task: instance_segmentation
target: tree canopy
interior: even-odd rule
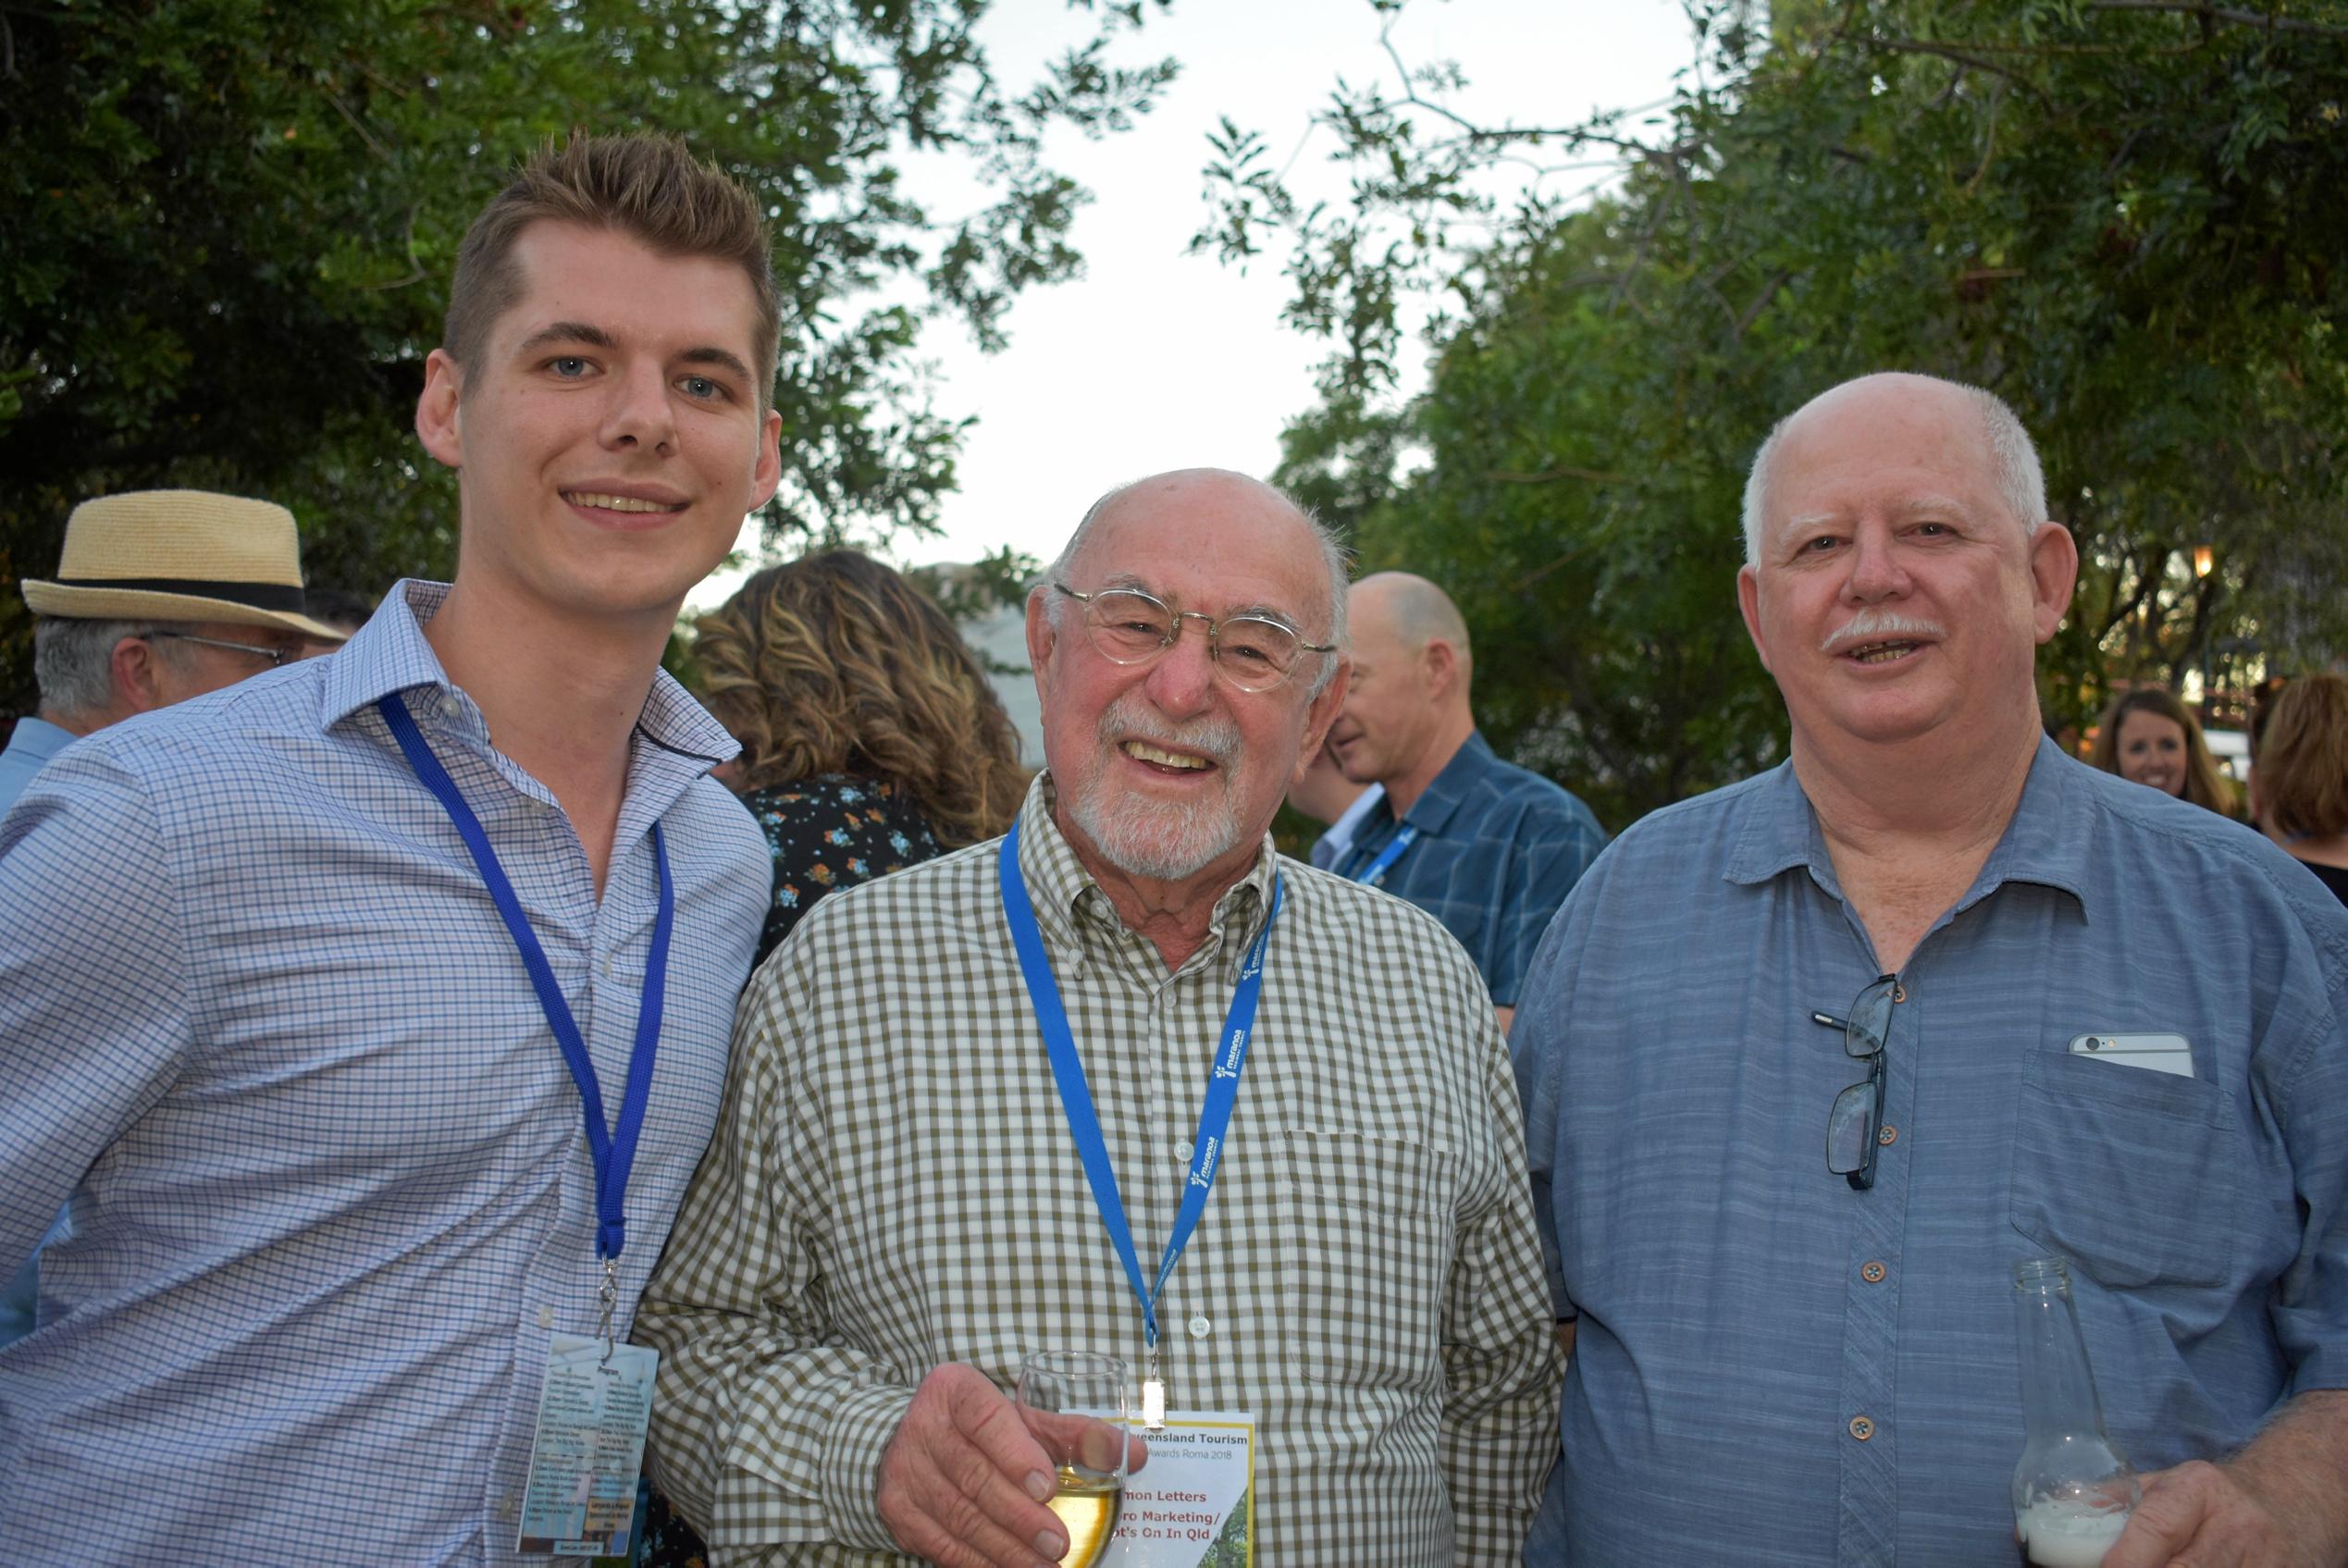
[[[1501,743],[1585,794],[1611,822],[1742,775],[1785,754],[1783,709],[1747,644],[1732,594],[1744,469],[1773,422],[1832,383],[1879,368],[1918,369],[1991,388],[2012,403],[2041,445],[2054,515],[2080,537],[2084,571],[2070,619],[2040,664],[2050,727],[2087,722],[2114,681],[2179,680],[2191,669],[2330,660],[2348,648],[2348,377],[2340,241],[2348,219],[2348,5],[2228,6],[2140,0],[1779,0],[1765,31],[1746,4],[1690,4],[1699,56],[1651,127],[1618,115],[1563,127],[1481,126],[1459,107],[1465,74],[1446,62],[1373,88],[1341,87],[1327,113],[1356,170],[1350,204],[1304,210],[1266,170],[1262,138],[1228,127],[1216,150],[1217,214],[1196,242],[1240,261],[1283,243],[1297,287],[1291,319],[1331,341],[1320,403],[1288,430],[1282,477],[1352,529],[1366,567],[1404,565],[1447,584],[1476,631],[1478,714]],[[1629,160],[1618,185],[1588,204],[1540,193],[1503,214],[1476,181],[1500,156],[1572,165],[1600,154]],[[1435,302],[1427,389],[1395,404],[1405,301]]]
[[[998,82],[973,34],[988,0],[389,0],[352,6],[251,0],[53,0],[0,13],[0,204],[9,214],[0,292],[0,576],[41,575],[55,566],[65,515],[79,499],[125,488],[177,484],[266,496],[296,511],[313,584],[377,590],[401,574],[449,571],[454,553],[454,487],[407,436],[425,355],[437,344],[453,253],[467,222],[532,147],[576,128],[670,130],[758,191],[772,216],[781,297],[785,487],[764,519],[771,537],[863,522],[884,529],[929,527],[953,476],[960,425],[929,407],[911,352],[921,319],[944,313],[996,347],[1009,299],[1080,266],[1067,231],[1086,193],[1046,166],[1041,141],[1054,124],[1102,134],[1124,128],[1173,76],[1170,60],[1120,68],[1110,44],[1168,0],[1069,1],[1095,17],[1094,35],[1022,93]],[[960,155],[992,188],[974,212],[939,216],[908,194],[900,171],[908,153]],[[29,614],[13,593],[0,603],[0,708],[30,705]]]

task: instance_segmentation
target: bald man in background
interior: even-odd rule
[[[1354,679],[1327,743],[1348,779],[1384,785],[1384,799],[1368,809],[1334,871],[1403,897],[1437,917],[1474,957],[1506,1031],[1528,962],[1551,918],[1607,840],[1585,803],[1547,778],[1500,759],[1477,730],[1471,704],[1472,657],[1467,628],[1453,602],[1437,585],[1409,573],[1376,574],[1354,585],[1348,596]]]

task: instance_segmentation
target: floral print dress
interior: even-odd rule
[[[756,956],[761,962],[816,902],[832,891],[871,880],[940,855],[943,850],[916,804],[893,782],[843,774],[830,774],[753,791],[742,797],[769,842],[773,866],[772,895]]]

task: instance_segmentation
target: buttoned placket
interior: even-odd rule
[[[1839,1568],[1886,1568],[1896,1561],[1897,1539],[1898,1424],[1896,1412],[1899,1309],[1911,1163],[1896,1134],[1889,1142],[1879,1137],[1874,1185],[1845,1193],[1855,1213],[1845,1265],[1845,1323],[1835,1439],[1840,1456],[1840,1510],[1836,1562]],[[1897,989],[1885,1046],[1886,1066],[1880,1121],[1888,1131],[1909,1122],[1915,1098],[1921,1018],[1917,997],[1903,977]]]
[[[1125,926],[1095,886],[1080,895],[1078,927],[1092,924],[1081,945],[1106,945],[1087,961],[1106,961],[1126,971],[1145,991],[1151,1043],[1146,1073],[1145,1143],[1174,1157],[1117,1162],[1120,1190],[1145,1276],[1153,1276],[1179,1207],[1206,1075],[1219,1043],[1219,1026],[1253,929],[1241,917],[1261,905],[1249,890],[1232,889],[1218,901],[1203,945],[1169,973],[1155,945]],[[1167,1386],[1169,1408],[1201,1408],[1201,1391],[1213,1381],[1208,1358],[1216,1349],[1211,1272],[1199,1254],[1211,1253],[1212,1201],[1157,1300],[1156,1366]],[[1146,1373],[1148,1351],[1136,1307],[1131,1343],[1135,1389]]]
[[[436,692],[428,735],[484,822],[535,928],[609,1101],[615,1105],[633,1053],[636,1009],[653,915],[649,828],[659,814],[640,792],[638,758],[633,755],[601,898],[598,897],[585,847],[559,801],[528,772],[495,748],[476,708],[452,694]],[[590,1256],[596,1202],[593,1160],[580,1125],[581,1107],[549,1026],[537,1030],[548,1070],[558,1080],[568,1149],[545,1228],[531,1252],[514,1307],[519,1355],[542,1360],[551,1332],[589,1333],[598,1318],[599,1273],[580,1261]],[[482,1478],[488,1512],[503,1525],[514,1519],[526,1474],[525,1446],[507,1443],[494,1473]],[[523,1399],[518,1385],[507,1401],[506,1430],[526,1432],[536,1418],[535,1399]],[[599,1006],[607,983],[625,994],[618,1006]],[[624,1261],[629,1275],[639,1274],[649,1263],[632,1254]],[[530,846],[528,856],[505,851]]]

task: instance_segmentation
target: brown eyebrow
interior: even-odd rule
[[[565,321],[552,323],[534,333],[521,343],[517,352],[525,353],[556,343],[573,343],[606,349],[616,347],[616,340],[604,330],[590,324]]]
[[[525,354],[556,344],[574,344],[609,350],[619,346],[616,339],[604,329],[588,323],[560,321],[546,326],[524,340],[516,352]],[[748,365],[735,353],[716,346],[703,345],[686,349],[676,357],[680,364],[715,366],[728,371],[747,384],[753,379]]]
[[[748,365],[735,354],[716,346],[699,346],[684,351],[678,357],[682,364],[717,366],[729,371],[747,385],[754,379]]]

